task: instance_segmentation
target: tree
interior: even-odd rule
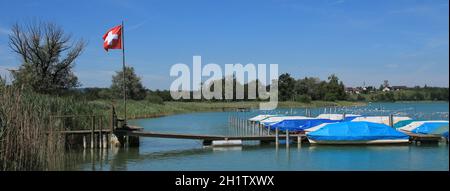
[[[333,74],[328,77],[329,82],[326,86],[326,91],[328,95],[324,96],[326,97],[325,99],[329,101],[341,100],[345,100],[347,96],[346,97],[345,88],[343,82],[340,82],[338,77],[334,74]]]
[[[282,101],[292,100],[293,96],[294,98],[294,93],[295,79],[290,76],[290,74],[286,73],[285,74],[281,74],[279,77],[278,85],[279,93],[279,99]]]
[[[143,86],[141,82],[141,78],[136,75],[133,67],[125,67],[125,79],[126,83],[125,83],[127,94],[127,98],[133,99],[136,100],[141,100],[145,98],[146,94],[146,90],[144,86]],[[118,97],[122,97],[123,95],[123,70],[119,71],[117,71],[115,75],[112,78],[112,83],[111,88],[113,92],[114,95]]]
[[[9,37],[9,47],[20,56],[22,64],[19,69],[12,72],[14,79],[13,83],[22,85],[40,93],[56,94],[63,90],[79,86],[78,80],[72,70],[75,64],[75,60],[81,53],[85,46],[83,39],[72,43],[70,35],[66,35],[62,28],[52,23],[35,22],[24,26],[17,24],[13,25]]]
[[[384,80],[383,83],[383,87],[385,88],[389,88],[390,86],[388,80]]]

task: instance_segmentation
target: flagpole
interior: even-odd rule
[[[126,101],[127,97],[126,92],[126,77],[125,73],[126,69],[125,64],[125,54],[124,31],[124,21],[122,21],[122,32],[121,37],[122,37],[121,41],[122,45],[122,52],[123,70],[123,87],[124,111],[124,123],[126,126],[127,122],[127,112]]]

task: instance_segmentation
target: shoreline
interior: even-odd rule
[[[132,101],[127,104],[127,118],[131,120],[151,118],[156,118],[179,114],[202,112],[210,112],[229,111],[240,108],[245,108],[254,109],[258,108],[259,102],[243,101],[245,102],[164,102],[164,104],[146,103],[143,101]],[[333,102],[327,101],[313,101],[310,103],[304,103],[287,101],[289,102],[279,102],[277,109],[278,108],[309,108],[332,107],[345,107],[364,106],[368,104],[368,102],[362,102],[340,101]],[[119,116],[123,116],[122,113],[123,111],[122,104],[116,104],[116,110]]]

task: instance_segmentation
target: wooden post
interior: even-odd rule
[[[87,145],[86,141],[86,137],[87,136],[83,135],[83,148],[86,149]]]
[[[91,149],[95,148],[94,147],[94,134],[95,126],[94,128],[95,122],[95,116],[92,116],[91,119]]]
[[[99,119],[99,131],[100,129],[99,134],[99,147],[102,148],[103,148],[103,144],[102,129],[102,116],[100,116]]]
[[[258,125],[259,130],[260,128],[261,134],[262,135],[264,135],[264,130],[261,124],[259,122]]]
[[[301,135],[297,136],[297,145],[300,149],[301,145],[301,136],[299,136]]]
[[[278,127],[276,127],[275,132],[275,143],[277,147],[279,143],[279,136]]]
[[[102,144],[102,148],[105,149],[107,148],[107,143],[106,139],[107,139],[105,134],[103,134],[103,139],[101,140],[103,140]]]
[[[286,129],[286,148],[289,148],[289,131],[290,130]]]
[[[245,121],[242,117],[241,119],[241,123],[244,130],[244,135],[248,135],[248,130],[246,126]]]
[[[268,125],[267,128],[267,135],[270,135],[270,125]]]
[[[262,135],[263,133],[262,129],[263,131],[263,129],[259,127],[261,126],[257,123],[255,123],[256,127],[259,131],[259,135]]]
[[[346,116],[345,112],[344,114],[343,112],[342,119],[343,120],[345,120]]]
[[[110,129],[109,140],[111,143],[114,131],[114,125],[115,121],[114,116],[114,107],[115,106],[111,105],[111,109],[110,124]],[[112,145],[111,146],[112,148]]]
[[[390,127],[394,127],[394,119],[393,114],[390,114],[389,117],[389,125]]]

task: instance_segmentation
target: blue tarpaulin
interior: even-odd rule
[[[425,121],[425,122],[416,128],[411,131],[411,132],[421,134],[440,134],[444,135],[447,131],[448,134],[449,128],[448,124],[449,125],[448,121],[446,122],[442,121],[436,122],[429,122]]]
[[[279,131],[284,131],[288,130],[291,132],[296,132],[303,131],[306,129],[325,123],[333,123],[340,122],[340,120],[320,119],[294,119],[290,120],[284,120],[280,122],[273,124],[270,125],[270,130],[275,130],[277,127]]]
[[[343,122],[339,123],[327,124],[318,130],[307,134],[307,138],[315,140],[334,141],[359,141],[382,140],[394,140],[407,139],[410,137],[403,133],[398,131],[391,127],[383,124],[368,122]]]

